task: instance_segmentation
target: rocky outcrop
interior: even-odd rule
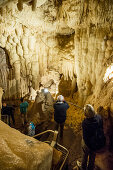
[[[15,170],[19,169],[28,170],[47,170],[51,169],[52,161],[52,157],[53,151],[51,147],[47,144],[39,141],[31,137],[29,137],[10,127],[1,121],[0,122],[0,169],[5,170]]]
[[[29,86],[36,90],[40,89],[40,85],[44,78],[46,79],[52,70],[53,71],[52,75],[54,78],[54,85],[51,83],[50,89],[56,93],[59,82],[59,78],[62,74],[65,80],[71,79],[72,81],[76,76],[76,80],[78,92],[81,103],[86,101],[87,97],[93,94],[97,98],[104,82],[103,80],[107,67],[113,63],[112,59],[113,47],[113,26],[112,22],[113,12],[112,14],[113,4],[111,0],[102,1],[84,0],[86,1],[78,0],[74,0],[58,1],[47,1],[43,0],[36,3],[43,2],[33,12],[28,3],[23,3],[23,10],[20,12],[17,7],[18,0],[11,1],[1,9],[0,14],[1,27],[0,28],[0,46],[6,49],[9,57],[9,63],[10,67],[9,72],[5,73],[4,77],[8,77],[7,81],[8,87],[8,92],[6,92],[6,97],[18,97],[23,96],[29,92]],[[47,85],[51,82],[51,78],[43,83],[43,85]],[[3,86],[3,81],[0,85]]]
[[[51,120],[54,110],[53,107],[53,103],[54,101],[52,96],[50,92],[48,92],[50,91],[46,92],[45,92],[43,88],[41,92],[37,91],[37,93],[35,101],[30,109],[29,108],[28,114],[29,120],[35,123],[36,126],[38,121],[38,125],[39,124],[43,122],[47,122],[46,123]]]

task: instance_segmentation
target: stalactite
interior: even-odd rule
[[[18,0],[17,6],[19,11],[22,11],[23,9],[23,0]]]
[[[34,2],[34,9],[35,9],[36,1],[26,0],[21,0],[17,2],[20,3],[20,11],[24,6],[24,10],[20,13],[17,9],[16,3],[11,3],[5,7],[4,7],[2,16],[0,16],[1,21],[0,34],[0,45],[7,49],[10,60],[10,64],[14,70],[14,63],[20,60],[20,66],[18,66],[21,71],[20,75],[23,79],[23,85],[22,86],[25,92],[22,92],[22,95],[28,91],[27,85],[28,81],[32,87],[32,78],[35,85],[36,75],[44,76],[49,69],[53,69],[64,75],[65,79],[73,79],[73,74],[77,74],[77,81],[79,92],[86,94],[88,89],[84,90],[90,79],[90,82],[93,86],[91,90],[95,88],[100,77],[101,70],[102,70],[104,64],[105,68],[111,61],[112,54],[109,46],[108,41],[113,35],[112,30],[112,10],[113,5],[107,1],[100,1],[100,2],[92,0],[93,1],[80,1],[81,0],[73,1],[67,0],[62,2],[58,9],[60,18],[55,17],[57,10],[53,5],[53,2],[44,0],[42,2],[37,0],[37,6],[42,8],[38,8],[34,13],[31,9],[31,2]],[[16,73],[11,72],[12,76],[11,80],[8,80],[9,84],[10,84],[8,88],[13,88],[13,83],[17,83],[14,79],[18,80]],[[67,39],[69,40],[69,33],[71,27],[75,30],[75,39],[69,42]],[[58,43],[57,34],[59,34],[66,39],[62,38],[62,48]],[[32,62],[36,62],[37,72],[32,69]],[[2,73],[2,81],[6,81],[6,72]],[[29,22],[29,16],[33,19]],[[107,39],[103,40],[106,35]],[[86,4],[83,7],[83,2]],[[48,2],[44,5],[42,5],[46,2]],[[23,5],[24,2],[27,5]]]
[[[35,11],[36,9],[37,0],[32,0],[32,10]]]

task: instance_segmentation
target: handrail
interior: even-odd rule
[[[45,131],[33,136],[34,138],[49,132],[55,133],[54,134],[52,142],[48,141],[43,141],[43,142],[51,144],[49,145],[54,148],[54,147],[56,143],[58,147],[59,145],[59,147],[64,149],[66,152],[66,154],[62,164],[59,170],[63,170],[62,169],[69,154],[69,151],[63,146],[56,142],[58,133],[58,131],[48,130]]]
[[[67,151],[67,153],[63,162],[59,170],[62,170],[63,167],[67,158],[69,154],[69,151],[63,146],[57,143],[57,145],[61,147],[62,148]]]
[[[45,131],[40,133],[33,136],[33,137],[37,137],[48,132],[50,132],[54,133],[56,131],[51,130],[47,130]]]

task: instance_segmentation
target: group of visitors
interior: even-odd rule
[[[81,167],[79,164],[81,170],[93,170],[94,168],[94,164],[95,160],[96,152],[105,146],[106,142],[106,139],[104,135],[103,126],[103,121],[100,115],[95,113],[95,111],[92,105],[88,104],[87,103],[84,107],[84,110],[85,118],[82,123],[82,133],[83,131],[82,147],[83,153]],[[54,114],[55,128],[57,131],[60,127],[60,133],[59,131],[60,138],[63,138],[63,131],[66,118],[66,112],[69,107],[68,103],[67,103],[62,95],[57,96],[57,100],[54,104]],[[20,111],[22,120],[22,124],[25,125],[27,122],[27,110],[29,105],[28,102],[21,98]],[[2,109],[2,113],[3,115],[7,114],[9,119],[9,126],[10,124],[10,115],[15,126],[14,111],[14,107],[12,106],[8,106],[4,101]],[[32,121],[29,124],[29,131],[28,135],[31,136],[35,135],[35,127]]]
[[[27,109],[29,105],[27,101],[24,101],[24,98],[21,98],[20,100],[21,102],[20,107],[20,111],[22,123],[23,126],[27,125],[28,127],[28,135],[30,136],[34,136],[35,134],[35,127],[33,123],[34,122],[29,122],[28,124],[27,117]],[[6,104],[6,102],[3,102],[2,107],[2,108],[1,112],[2,116],[7,116],[8,120],[8,122],[7,122],[10,127],[11,125],[11,119],[9,118],[12,118],[12,122],[14,127],[15,125],[15,119],[14,117],[15,107],[11,105]]]
[[[28,127],[28,135],[30,136],[34,136],[35,134],[35,127],[34,123],[30,121],[29,123],[27,120],[27,110],[29,105],[27,101],[24,101],[24,98],[21,98],[20,110],[22,121],[22,123],[23,127],[26,123]]]
[[[77,161],[77,163],[80,170],[94,170],[94,165],[96,153],[97,152],[104,147],[106,143],[106,139],[104,135],[103,126],[103,121],[100,115],[95,113],[93,106],[89,104],[88,104],[84,106],[84,110],[85,118],[82,123],[82,130],[83,134],[82,145],[83,154],[82,155],[82,162],[80,165],[78,162],[80,161]],[[61,95],[56,99],[58,99],[56,103],[54,105],[54,118],[56,125],[56,129],[58,130],[59,125],[60,127],[60,136],[62,139],[63,135],[63,131],[64,125],[66,118],[66,111],[69,107],[68,103],[65,101],[63,96]]]

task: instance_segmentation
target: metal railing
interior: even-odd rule
[[[48,133],[53,134],[53,136],[52,141],[48,140],[46,142],[46,140],[42,142],[48,143],[51,147],[52,147],[56,149],[62,153],[62,162],[59,163],[55,168],[55,170],[63,170],[64,167],[69,154],[69,152],[65,147],[61,145],[57,142],[58,132],[59,131],[47,130],[45,131],[33,136],[36,140],[38,137],[44,136],[43,135]]]

